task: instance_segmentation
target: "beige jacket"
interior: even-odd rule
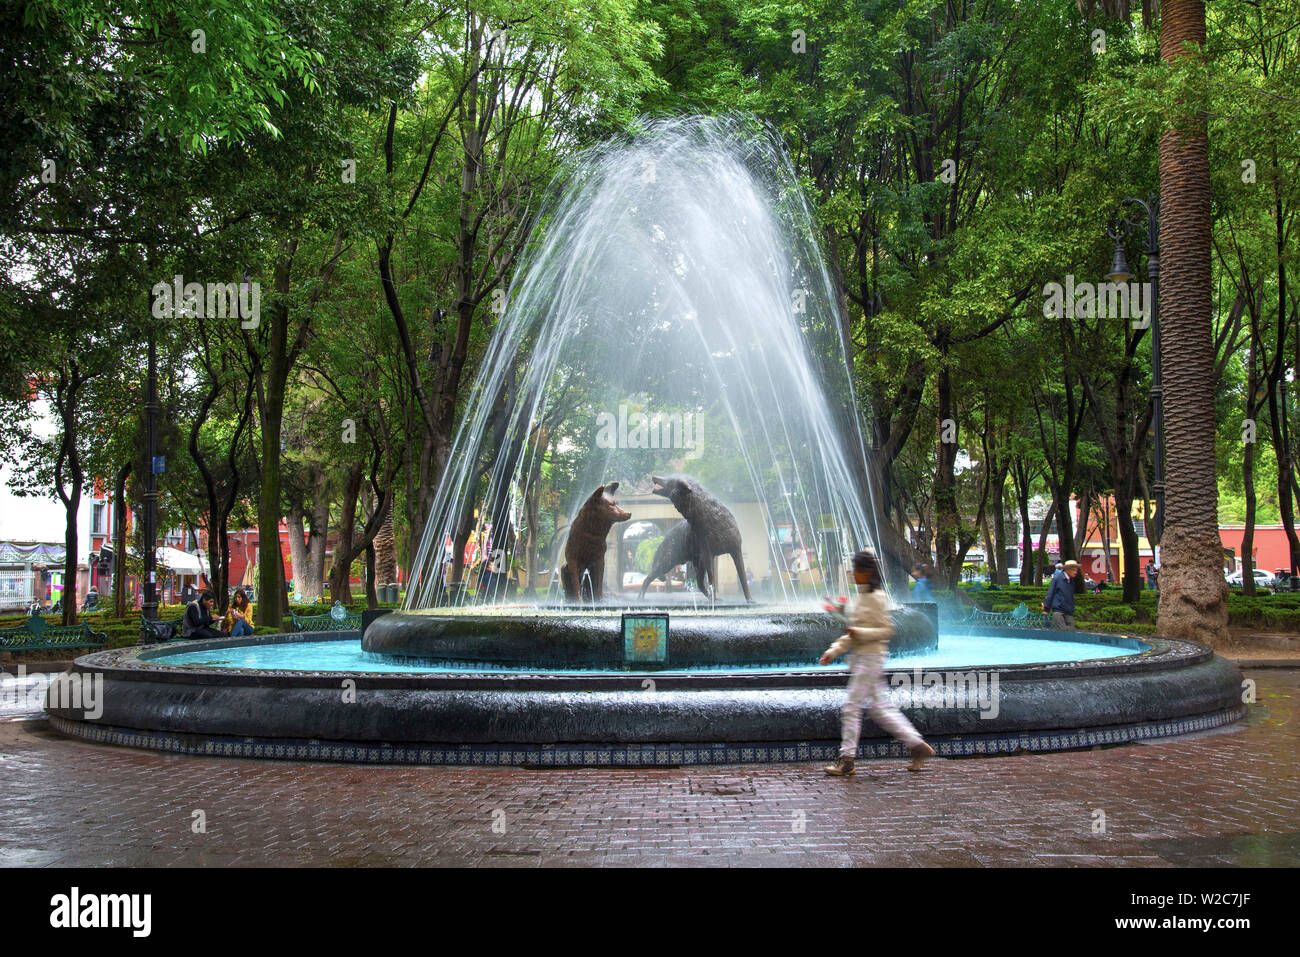
[[[849,618],[850,623],[848,631],[830,646],[827,652],[833,658],[849,652],[887,653],[889,641],[895,629],[888,596],[883,589],[868,591],[866,586],[858,586],[858,591]]]

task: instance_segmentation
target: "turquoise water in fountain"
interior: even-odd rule
[[[629,672],[593,669],[575,670],[555,669],[533,665],[505,665],[498,663],[420,663],[404,661],[364,652],[356,639],[241,646],[167,655],[149,660],[163,666],[299,671],[454,674],[535,673],[558,674],[625,674]],[[940,636],[938,649],[927,654],[890,657],[887,668],[949,669],[1104,659],[1134,654],[1134,650],[1099,643],[952,634]],[[727,664],[714,667],[693,666],[676,670],[682,673],[707,673],[764,674],[795,670],[846,670],[848,658],[842,658],[834,664],[821,667],[813,661],[742,667]]]

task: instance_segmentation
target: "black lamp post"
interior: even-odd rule
[[[1158,313],[1158,286],[1160,270],[1158,240],[1158,198],[1154,197],[1148,202],[1130,196],[1122,201],[1120,217],[1111,221],[1108,234],[1115,242],[1114,262],[1106,277],[1113,283],[1126,283],[1134,276],[1127,263],[1124,250],[1124,241],[1131,232],[1140,231],[1146,238],[1149,276],[1151,284],[1151,296],[1147,305],[1152,335],[1152,390],[1154,437],[1154,482],[1153,487],[1156,503],[1154,544],[1157,548],[1162,539],[1164,516],[1164,473],[1163,404],[1161,370],[1161,344]],[[1135,215],[1139,210],[1145,215],[1136,219],[1129,218],[1130,208]]]
[[[144,493],[143,550],[144,571],[141,632],[139,643],[144,645],[158,640],[150,624],[157,619],[158,600],[156,577],[157,499],[156,449],[157,435],[157,360],[155,336],[151,330],[148,339],[148,367],[145,404],[146,430],[146,468]]]

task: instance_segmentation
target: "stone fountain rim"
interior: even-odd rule
[[[337,687],[342,680],[353,679],[359,688],[466,690],[622,690],[651,676],[658,687],[682,689],[828,687],[843,685],[843,669],[796,669],[758,674],[729,672],[722,668],[690,673],[674,670],[576,673],[483,671],[464,673],[269,670],[155,663],[158,659],[189,652],[271,644],[312,643],[322,641],[358,641],[359,631],[322,633],[289,633],[168,643],[95,652],[76,658],[73,668],[80,672],[100,672],[113,679],[222,686]],[[1110,658],[1046,663],[957,666],[928,669],[924,666],[885,667],[886,674],[923,672],[997,672],[1001,681],[1027,681],[1153,672],[1192,666],[1215,657],[1212,648],[1190,640],[1084,632],[1027,633],[1022,629],[972,629],[972,633],[1001,637],[1071,641],[1145,648],[1133,654]]]

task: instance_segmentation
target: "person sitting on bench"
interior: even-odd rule
[[[215,604],[215,598],[211,592],[203,591],[195,601],[188,603],[181,625],[181,638],[188,639],[219,638],[224,636],[217,628],[213,627],[214,620],[212,610]]]

